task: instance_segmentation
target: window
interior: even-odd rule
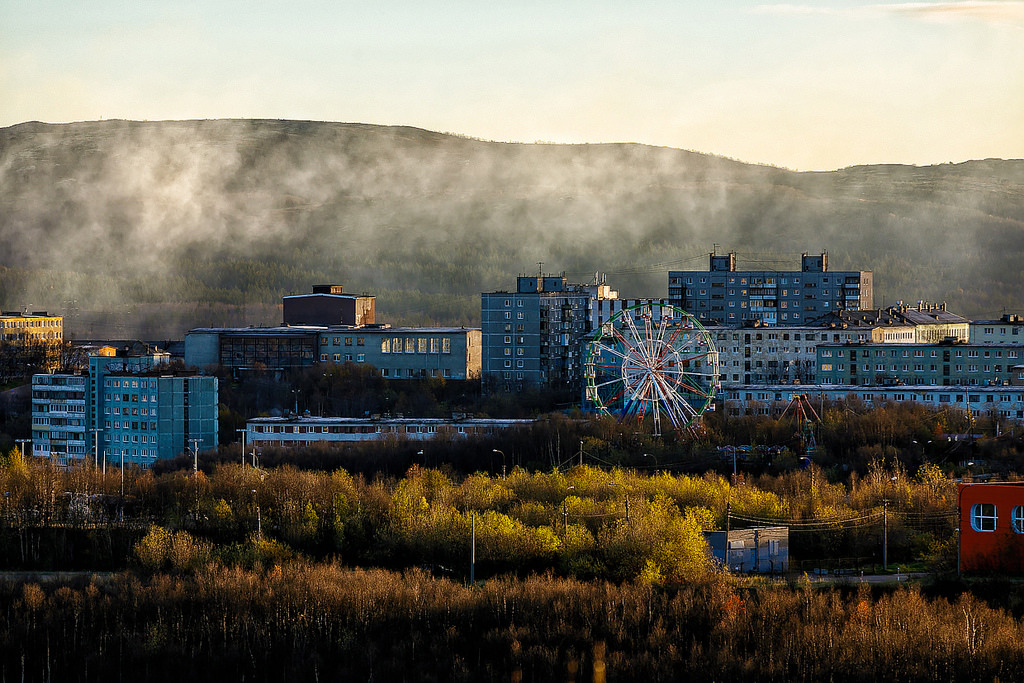
[[[972,506],[971,511],[971,523],[973,530],[981,532],[991,532],[996,530],[997,517],[996,506],[991,503],[979,503]]]

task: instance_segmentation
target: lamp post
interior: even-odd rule
[[[241,433],[241,466],[244,471],[245,460],[245,456],[246,436],[247,428],[243,428],[234,430],[238,433]]]
[[[506,477],[506,458],[504,452],[499,449],[492,449],[492,452],[500,454],[502,457],[503,462],[502,473],[502,479],[504,480]]]

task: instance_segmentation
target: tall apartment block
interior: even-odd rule
[[[195,449],[202,450],[216,448],[218,441],[218,383],[215,377],[186,372],[172,372],[160,365],[170,359],[166,353],[157,352],[143,356],[91,356],[88,374],[38,374],[33,376],[32,415],[33,455],[49,457],[61,466],[92,458],[129,463],[148,468],[157,459],[172,458]]]
[[[726,255],[710,254],[709,271],[669,271],[669,299],[676,305],[693,315],[704,325],[739,325],[757,322],[763,325],[804,325],[823,315],[839,310],[859,310],[873,307],[872,273],[868,271],[829,271],[827,253],[811,256],[803,253],[800,271],[780,271],[772,270],[742,271],[736,270],[736,253],[732,252]]]
[[[485,390],[517,391],[528,387],[543,386],[572,390],[581,377],[581,339],[592,330],[595,322],[592,306],[595,301],[618,298],[617,293],[601,281],[586,285],[569,283],[564,275],[548,275],[518,276],[516,290],[485,293],[481,294],[481,367]]]

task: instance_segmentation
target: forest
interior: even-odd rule
[[[631,144],[573,145],[495,143],[405,127],[291,121],[221,120],[168,122],[103,121],[53,125],[30,122],[0,130],[0,308],[60,311],[70,337],[178,339],[191,327],[280,323],[280,296],[305,292],[315,283],[340,283],[349,292],[376,295],[378,320],[398,325],[438,324],[479,325],[480,292],[514,288],[516,275],[544,270],[587,283],[600,270],[623,297],[666,297],[668,270],[706,269],[709,251],[737,251],[740,269],[791,270],[799,267],[801,252],[829,251],[833,270],[873,270],[876,307],[901,301],[945,301],[953,311],[972,318],[997,318],[1004,312],[1021,312],[1024,160],[988,160],[924,167],[877,165],[809,173],[749,164],[690,151]]]
[[[237,443],[145,470],[115,464],[59,469],[10,449],[0,463],[0,677],[91,681],[131,675],[153,680],[314,677],[402,680],[677,680],[681,672],[700,682],[744,677],[759,681],[819,680],[978,681],[1019,679],[1024,673],[1020,644],[1024,598],[1018,582],[996,576],[956,577],[956,480],[1017,479],[1024,435],[959,413],[900,403],[870,410],[854,401],[823,406],[817,453],[800,457],[796,423],[783,419],[711,413],[699,440],[654,439],[617,420],[587,420],[555,413],[514,432],[418,442],[393,440],[328,448],[260,449],[255,464]],[[703,531],[779,524],[790,527],[791,574],[760,579],[724,572],[710,561]],[[859,572],[882,572],[883,543],[889,568],[929,572],[930,581],[885,586],[858,583]],[[980,435],[970,443],[944,441],[942,434],[971,427]],[[843,570],[846,579],[819,583],[819,573]],[[740,457],[721,443],[750,444]]]
[[[837,477],[814,465],[780,474],[729,476],[567,464],[546,472],[515,467],[502,475],[414,465],[399,476],[205,462],[203,468],[159,472],[86,466],[63,471],[10,452],[0,467],[0,487],[5,493],[0,538],[5,573],[0,582],[0,674],[3,678],[93,680],[132,675],[154,680],[333,676],[406,680],[632,680],[641,676],[656,680],[746,678],[754,680],[1016,680],[1024,671],[1021,637],[1024,591],[1006,579],[977,577],[968,582],[955,579],[956,484],[940,466],[871,463],[864,473]],[[727,575],[710,563],[702,531],[734,525],[752,522],[790,525],[792,554],[805,560],[787,580]],[[880,571],[880,506],[887,501],[889,561],[934,572],[932,582],[904,586],[859,584],[854,573],[840,583],[817,583],[815,569],[839,558],[844,567]]]

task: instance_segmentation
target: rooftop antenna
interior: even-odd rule
[[[717,253],[719,246],[717,243],[714,243],[713,246],[713,251],[714,255],[717,255]]]
[[[543,262],[541,261],[542,262],[538,262],[538,277],[541,278],[543,277],[543,269],[542,271]]]

